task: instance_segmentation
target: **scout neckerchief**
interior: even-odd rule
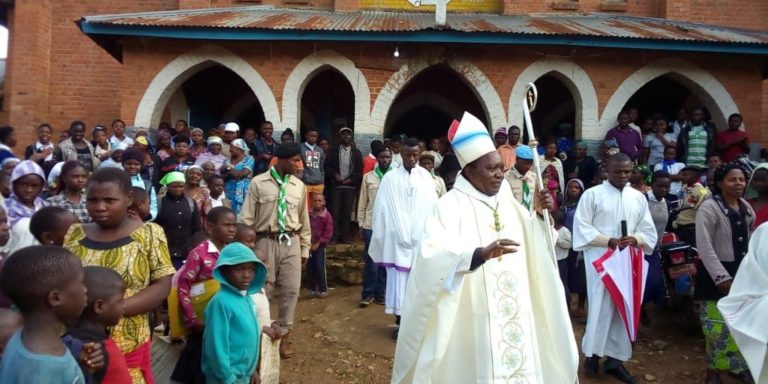
[[[381,180],[384,176],[385,174],[391,170],[391,167],[389,167],[385,170],[387,171],[381,171],[381,170],[378,165],[374,169],[374,174]]]
[[[291,175],[287,174],[281,178],[274,166],[270,168],[270,174],[280,187],[278,195],[278,201],[277,208],[279,233],[278,242],[281,243],[285,240],[289,247],[292,241],[286,232],[287,206],[287,200],[286,187]]]
[[[529,186],[527,182],[524,178],[522,186],[523,194],[523,198],[522,202],[526,209],[530,210],[531,206],[531,194]]]

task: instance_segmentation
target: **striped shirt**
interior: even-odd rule
[[[704,125],[693,126],[688,135],[688,143],[687,164],[691,165],[706,166],[706,155],[708,135]]]

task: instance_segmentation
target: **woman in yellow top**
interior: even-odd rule
[[[92,174],[87,185],[87,210],[94,223],[72,225],[65,238],[63,246],[80,258],[84,266],[99,266],[114,269],[123,279],[126,286],[124,318],[112,329],[111,336],[126,357],[133,383],[154,383],[151,368],[151,350],[150,341],[151,333],[148,320],[148,312],[161,304],[168,295],[174,270],[171,264],[166,238],[162,228],[152,223],[144,223],[130,219],[126,211],[132,202],[131,182],[127,173],[115,168],[103,168]]]

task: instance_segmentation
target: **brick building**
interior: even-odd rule
[[[426,138],[443,135],[452,119],[469,109],[492,127],[521,125],[524,85],[534,81],[539,89],[539,103],[533,122],[543,136],[551,136],[561,122],[573,123],[578,137],[596,143],[613,124],[620,110],[632,105],[639,109],[641,118],[659,112],[671,117],[677,107],[707,106],[717,127],[725,127],[728,114],[741,111],[754,142],[768,145],[768,2],[761,0],[449,0],[446,25],[436,25],[434,0],[0,0],[0,21],[9,28],[10,42],[0,123],[8,123],[20,129],[20,144],[33,141],[33,127],[47,121],[59,131],[78,118],[93,126],[121,118],[132,126],[155,127],[162,121],[189,120],[191,125],[209,128],[223,121],[237,121],[244,125],[256,125],[264,119],[272,121],[277,130],[316,127],[327,137],[344,124],[354,129],[357,142],[364,146],[373,138],[401,131]]]

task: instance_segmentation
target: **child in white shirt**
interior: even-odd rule
[[[555,253],[558,264],[559,273],[565,291],[566,303],[570,306],[570,292],[568,286],[568,271],[569,253],[572,247],[572,236],[568,228],[563,225],[564,213],[560,210],[555,210],[552,214],[555,223],[555,227],[557,230],[558,236],[555,242]]]
[[[283,335],[283,331],[276,321],[271,320],[269,301],[263,288],[260,292],[250,295],[254,303],[258,319],[258,323],[262,325],[262,333],[268,337],[261,337],[261,346],[259,363],[257,367],[261,384],[279,384],[280,356],[279,351],[280,343],[280,339]],[[256,244],[256,233],[253,228],[242,224],[238,224],[235,240],[242,243],[253,250]],[[267,254],[256,254],[267,266]]]

